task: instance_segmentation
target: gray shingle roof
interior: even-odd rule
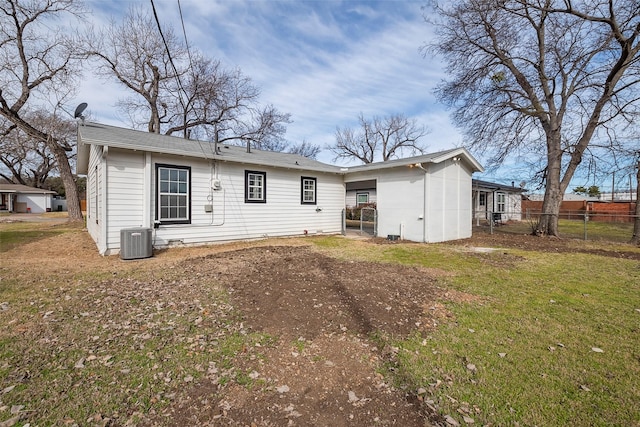
[[[0,192],[9,193],[37,194],[58,194],[54,191],[32,187],[20,184],[0,183]]]
[[[512,192],[526,192],[527,190],[523,188],[510,185],[503,184],[486,181],[477,179],[473,179],[472,184],[474,188],[480,188],[494,190],[500,190]]]
[[[245,147],[223,144],[219,144],[217,154],[213,142],[198,141],[95,123],[88,122],[83,125],[78,126],[78,173],[86,173],[88,158],[87,145],[96,145],[133,150],[202,158],[253,165],[278,167],[291,169],[342,174],[346,175],[352,172],[356,172],[406,166],[418,163],[438,163],[454,156],[463,155],[474,170],[483,171],[482,166],[463,148],[457,148],[424,155],[356,166],[344,167],[326,164],[300,155],[252,149],[248,153]]]
[[[245,147],[223,144],[218,144],[218,153],[215,153],[214,143],[186,139],[177,137],[127,129],[95,123],[87,123],[78,127],[78,141],[84,144],[90,144],[142,151],[210,159],[248,164],[333,173],[340,173],[340,167],[326,164],[300,155],[287,153],[258,150],[253,148],[248,153]]]

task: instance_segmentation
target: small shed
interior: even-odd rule
[[[377,209],[377,236],[396,236],[401,239],[419,242],[439,242],[470,237],[472,232],[472,173],[484,171],[482,167],[472,155],[462,147],[448,150],[407,158],[350,167],[345,172],[345,183],[347,191],[347,205],[352,198],[357,203],[358,194],[368,194],[369,202],[374,195]],[[350,196],[351,192],[355,195],[355,200]]]

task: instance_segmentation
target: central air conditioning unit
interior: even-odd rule
[[[151,257],[153,253],[152,240],[152,234],[153,230],[150,228],[132,228],[128,229],[121,229],[120,234],[120,258],[124,260],[138,259]]]

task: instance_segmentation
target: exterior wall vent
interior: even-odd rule
[[[145,258],[151,257],[153,253],[152,240],[152,234],[153,230],[149,228],[132,228],[128,229],[121,229],[120,234],[120,259],[127,260]]]

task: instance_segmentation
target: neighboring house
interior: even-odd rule
[[[313,234],[335,234],[343,232],[346,188],[357,182],[375,181],[376,185],[378,212],[378,235],[399,235],[405,239],[423,242],[434,242],[469,237],[471,233],[471,174],[483,169],[466,150],[461,148],[405,159],[345,168],[326,164],[294,154],[263,151],[236,146],[209,143],[91,123],[78,126],[78,174],[87,174],[87,229],[103,255],[120,251],[121,230],[137,227],[154,228],[153,246],[160,247],[176,244],[198,244],[281,236]]]
[[[351,208],[369,204],[373,204],[377,202],[376,179],[362,181],[350,182],[346,182],[346,193],[345,202],[347,207]]]
[[[57,192],[18,184],[0,183],[0,211],[5,211],[17,213],[41,213],[51,211],[53,204],[53,197]]]
[[[637,197],[637,191],[634,189],[630,189],[632,190],[609,192],[603,192],[598,196],[598,200],[605,202],[609,201],[614,202],[634,202]]]
[[[506,185],[475,179],[472,180],[473,194],[474,217],[476,220],[485,219],[489,219],[490,213],[494,220],[501,221],[507,221],[511,220],[520,221],[522,218],[522,210],[521,206],[522,198],[522,193],[527,190],[513,185]]]

